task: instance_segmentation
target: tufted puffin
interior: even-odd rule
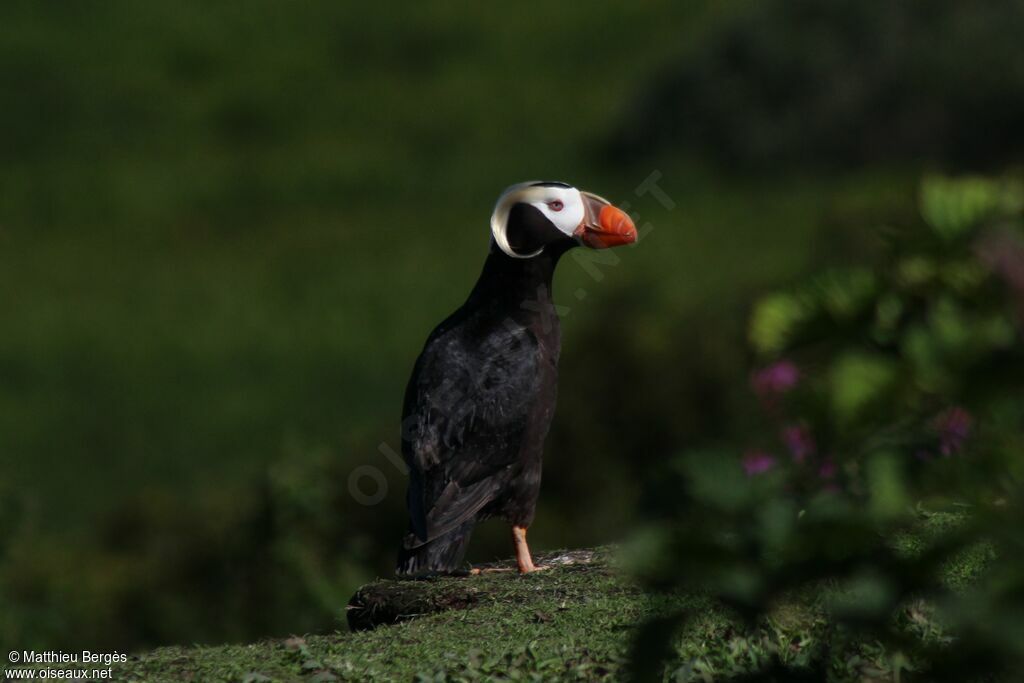
[[[526,182],[509,187],[500,195],[491,217],[491,243],[484,267],[466,302],[431,332],[416,362],[405,393],[402,423],[402,454],[410,470],[407,497],[409,528],[399,553],[396,573],[403,576],[462,573],[462,560],[476,521],[496,516],[510,523],[518,569],[524,574],[535,570],[526,540],[540,490],[542,447],[555,410],[560,339],[559,325],[551,295],[553,273],[561,256],[573,247],[606,248],[636,242],[636,228],[627,214],[604,199],[561,182]]]

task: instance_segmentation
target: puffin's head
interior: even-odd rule
[[[508,256],[516,258],[531,258],[541,253],[546,246],[557,243],[572,246],[579,244],[598,249],[630,244],[636,241],[636,228],[626,213],[601,197],[578,189],[565,183],[532,181],[514,185],[506,189],[498,199],[491,218],[491,229],[495,244]]]

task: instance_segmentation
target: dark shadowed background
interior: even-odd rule
[[[752,299],[811,270],[868,256],[879,246],[864,226],[913,214],[921,172],[998,171],[1019,162],[1024,148],[1024,2],[669,2],[520,3],[507,7],[442,3],[21,2],[0,7],[0,629],[0,640],[35,647],[137,648],[170,642],[219,642],[337,627],[348,595],[364,580],[389,573],[404,524],[404,476],[380,449],[396,449],[403,386],[430,328],[463,302],[486,256],[490,206],[505,185],[528,179],[563,180],[629,205],[644,236],[638,245],[597,266],[566,259],[556,279],[556,300],[565,305],[559,409],[546,452],[545,483],[532,537],[537,549],[588,545],[621,539],[641,513],[640,480],[651,467],[681,449],[714,441],[734,429],[749,367],[744,325]],[[483,526],[468,559],[481,562],[509,554],[506,529]]]

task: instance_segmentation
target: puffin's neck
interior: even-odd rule
[[[549,244],[535,257],[523,259],[512,258],[493,245],[479,278],[469,297],[468,303],[495,303],[511,312],[537,310],[538,306],[552,306],[551,291],[554,271],[560,258],[572,245]]]

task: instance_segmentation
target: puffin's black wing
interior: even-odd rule
[[[510,322],[481,335],[473,334],[474,325],[466,321],[455,328],[442,325],[430,338],[416,364],[406,392],[403,420],[403,454],[410,469],[408,503],[413,537],[406,540],[406,547],[421,545],[451,531],[473,517],[495,496],[513,474],[538,386],[538,342],[532,331]]]

